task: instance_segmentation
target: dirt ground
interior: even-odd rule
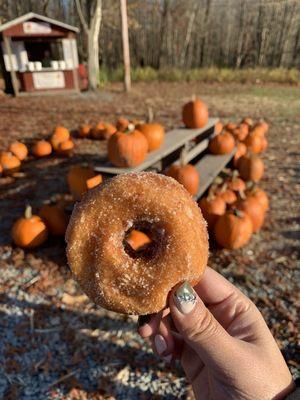
[[[0,398],[11,399],[134,399],[165,399],[190,398],[189,389],[179,365],[167,366],[151,352],[149,344],[143,342],[135,332],[135,319],[114,314],[93,306],[84,296],[71,277],[66,263],[64,241],[52,238],[38,250],[25,252],[11,245],[10,229],[14,220],[21,215],[25,204],[30,203],[36,211],[44,201],[67,194],[66,173],[70,165],[82,161],[101,162],[105,154],[105,142],[76,139],[76,154],[70,159],[52,157],[46,160],[29,160],[22,165],[22,173],[13,178],[0,178],[0,198],[1,202],[0,237],[0,365],[4,366],[0,376]],[[96,123],[101,119],[113,122],[120,115],[136,118],[145,118],[149,105],[153,108],[156,120],[164,124],[167,129],[180,125],[181,106],[194,93],[200,96],[209,106],[211,116],[217,116],[225,121],[250,116],[256,119],[263,117],[270,124],[269,147],[264,157],[266,171],[262,186],[270,195],[271,207],[262,231],[254,236],[247,247],[234,251],[219,250],[212,244],[209,264],[237,285],[252,299],[262,312],[284,355],[293,374],[299,374],[300,361],[297,349],[299,338],[296,323],[299,312],[300,186],[300,88],[291,86],[264,86],[160,83],[136,84],[129,95],[123,93],[120,84],[110,85],[96,94],[23,98],[0,96],[0,149],[4,150],[13,139],[20,139],[29,144],[36,138],[46,137],[56,125],[62,124],[71,130],[84,122]]]

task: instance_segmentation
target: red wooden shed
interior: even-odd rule
[[[7,22],[0,26],[0,62],[1,68],[6,84],[7,91],[14,93],[16,96],[37,93],[51,93],[59,91],[79,91],[78,64],[78,59],[76,35],[79,31],[78,28],[47,17],[30,12],[11,21]]]

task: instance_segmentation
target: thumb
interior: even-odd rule
[[[236,351],[237,343],[218,322],[204,304],[195,291],[188,282],[185,282],[175,290],[170,297],[169,304],[173,321],[178,331],[182,336],[184,341],[196,352],[203,363],[212,367],[218,367],[223,370],[228,366],[228,362]]]

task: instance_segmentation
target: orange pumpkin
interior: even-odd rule
[[[102,139],[107,140],[114,134],[117,132],[117,128],[114,125],[110,124],[106,124],[104,129],[102,131]]]
[[[262,149],[262,140],[259,136],[251,134],[247,136],[244,142],[244,143],[249,151],[256,154],[260,153]]]
[[[223,125],[220,121],[216,123],[215,128],[215,134],[217,135],[221,133],[223,129]]]
[[[106,124],[105,126],[104,122],[100,121],[95,127],[91,129],[91,133],[90,133],[92,138],[95,139],[103,139],[103,137],[102,133],[105,128]]]
[[[236,139],[236,140],[240,141],[244,141],[248,135],[249,131],[249,127],[247,124],[243,123],[242,124],[233,130],[232,133]]]
[[[225,131],[225,132],[214,137],[210,140],[209,145],[209,149],[212,154],[220,155],[223,154],[228,154],[232,152],[235,146],[235,142],[233,137],[230,133]]]
[[[25,216],[17,220],[13,225],[11,233],[13,241],[16,245],[25,248],[33,248],[38,246],[42,244],[47,239],[48,235],[47,227],[40,217],[36,215],[32,215],[32,211],[30,206],[27,206],[25,212]]]
[[[268,145],[268,141],[264,136],[261,140],[261,152],[263,152],[267,149]]]
[[[242,156],[238,161],[238,170],[242,179],[246,181],[250,181],[257,182],[262,178],[264,171],[264,164],[263,162],[257,155],[253,154],[249,154]]]
[[[250,239],[253,232],[253,227],[251,219],[247,214],[239,210],[229,210],[223,215],[219,217],[215,225],[214,230],[215,238],[217,243],[221,246],[228,249],[236,249],[241,247],[248,243]]]
[[[260,139],[261,139],[265,136],[264,129],[260,126],[259,125],[255,125],[253,129],[250,131],[250,135],[248,136],[256,137]]]
[[[103,179],[101,174],[98,174],[91,178],[87,179],[86,184],[87,189],[91,189],[97,186],[102,183]]]
[[[190,164],[182,165],[183,166],[172,164],[165,172],[166,175],[171,177],[177,181],[184,186],[187,191],[192,195],[196,195],[198,191],[199,187],[200,179],[199,174],[197,170],[194,166]]]
[[[118,131],[109,138],[108,143],[108,158],[112,164],[118,167],[134,167],[142,163],[145,159],[147,155],[148,149],[148,144],[147,140],[143,134],[137,130],[132,130],[134,131],[122,132]]]
[[[70,133],[68,129],[62,126],[57,126],[54,131],[52,137],[54,137],[60,142],[62,142],[68,140],[70,137]]]
[[[21,163],[19,159],[10,152],[2,152],[0,156],[0,163],[3,169],[3,173],[4,175],[8,175],[13,174],[13,173],[18,171],[20,168]]]
[[[151,239],[144,232],[133,229],[129,233],[126,237],[126,241],[134,251],[139,252],[144,250],[147,245],[151,243]]]
[[[238,210],[244,211],[247,215],[248,214],[252,222],[253,228],[253,232],[257,232],[261,227],[263,225],[265,214],[263,207],[254,197],[246,197],[245,199],[241,199],[238,201],[236,206]]]
[[[79,200],[81,198],[82,194],[86,192],[88,188],[87,185],[87,181],[92,178],[94,178],[96,174],[95,173],[91,168],[82,166],[80,165],[73,165],[69,170],[67,176],[67,184],[68,182],[69,189],[75,200]]]
[[[72,154],[74,147],[74,142],[71,140],[67,140],[59,143],[57,148],[56,151],[59,155],[65,156],[69,156]]]
[[[51,144],[47,141],[44,140],[40,140],[36,142],[33,147],[32,150],[33,155],[37,157],[45,157],[51,154],[52,150],[52,148]]]
[[[233,165],[236,167],[240,158],[241,157],[247,153],[247,148],[245,144],[243,143],[237,143],[236,147],[236,151],[233,158]]]
[[[203,216],[207,223],[210,230],[212,230],[218,218],[226,212],[226,204],[224,200],[219,196],[214,195],[210,195],[207,197],[205,197],[200,200],[199,205],[200,208],[202,212]]]
[[[269,128],[269,126],[265,121],[262,121],[258,122],[255,126],[255,128],[260,128],[264,135],[268,132]]]
[[[25,144],[22,143],[18,141],[14,142],[9,146],[9,151],[15,155],[20,161],[22,161],[26,158],[28,154],[28,150]]]
[[[228,189],[229,189],[235,192],[242,192],[246,190],[246,185],[244,181],[240,178],[236,177],[233,177],[226,182]]]
[[[44,204],[40,210],[39,214],[45,223],[50,233],[56,236],[62,236],[65,234],[68,223],[68,219],[63,209],[56,205]]]
[[[196,99],[189,102],[183,106],[182,114],[182,118],[183,122],[187,128],[201,128],[205,126],[208,122],[209,115],[207,105],[199,99]]]
[[[90,133],[92,128],[90,124],[84,124],[80,126],[78,130],[78,136],[81,138],[85,138],[89,137]]]
[[[218,194],[225,202],[225,203],[230,205],[231,204],[235,203],[237,201],[237,197],[234,191],[227,188],[227,184],[224,185],[224,186]]]
[[[246,196],[255,198],[261,205],[265,213],[269,208],[269,199],[267,193],[262,189],[254,185],[250,188],[251,189],[246,190]]]
[[[158,149],[162,144],[164,140],[165,132],[164,127],[161,125],[157,123],[146,123],[144,124],[140,124],[136,126],[136,129],[143,133],[143,134],[146,138],[148,142],[148,151],[152,151]]]
[[[127,130],[130,123],[128,119],[121,117],[117,119],[116,125],[116,129],[119,131],[123,132]]]
[[[231,132],[235,130],[237,127],[237,125],[235,123],[229,122],[224,126],[224,129]]]

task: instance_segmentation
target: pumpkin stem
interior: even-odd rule
[[[255,187],[255,183],[252,181],[247,181],[246,184],[246,188],[250,190],[251,190]]]
[[[195,101],[196,99],[196,95],[194,94],[193,93],[191,97],[192,101]]]
[[[233,179],[238,177],[239,175],[239,174],[238,170],[233,170],[232,175]]]
[[[153,108],[149,106],[148,109],[148,123],[152,123],[154,118],[154,115]]]
[[[243,190],[239,190],[238,193],[238,198],[242,200],[245,200],[246,198],[245,192]]]
[[[32,216],[32,207],[29,205],[27,205],[25,209],[24,215],[26,219],[30,219]]]
[[[133,131],[134,131],[135,127],[136,126],[132,123],[129,123],[127,128],[125,132],[123,133],[129,133]]]
[[[218,176],[214,179],[213,184],[218,185],[222,184],[223,183],[223,179],[219,176]]]

